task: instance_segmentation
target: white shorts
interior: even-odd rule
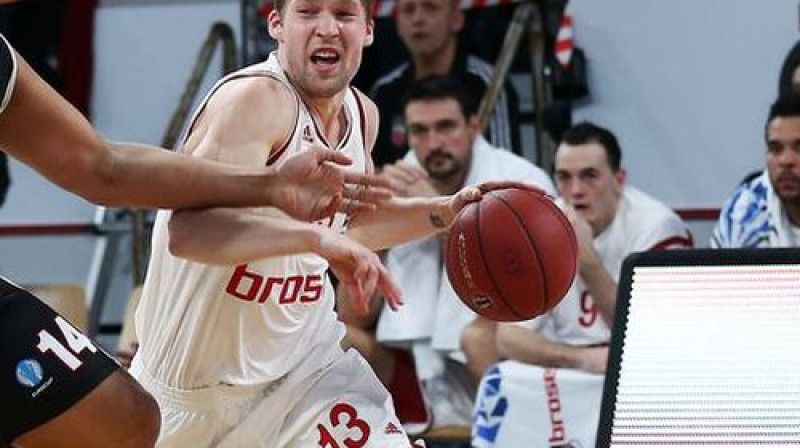
[[[217,386],[191,390],[184,390],[164,385],[145,372],[140,363],[135,359],[131,371],[147,390],[155,396],[161,408],[162,424],[157,447],[194,448],[210,447],[229,448],[248,448],[253,447],[276,448],[342,447],[365,448],[409,448],[411,445],[394,413],[391,397],[361,355],[352,349],[340,354],[326,367],[310,374],[304,374],[301,368],[274,382],[264,385],[242,386]]]
[[[484,376],[479,387],[475,407],[472,446],[478,448],[491,448],[570,447],[591,448],[595,446],[603,390],[604,376],[570,369],[549,369],[513,361],[504,361],[490,368]]]

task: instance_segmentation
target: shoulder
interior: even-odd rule
[[[722,214],[727,214],[745,211],[753,208],[766,207],[770,185],[767,173],[765,171],[759,175],[749,178],[740,183],[725,203],[722,210]]]
[[[377,136],[377,132],[379,117],[379,111],[374,101],[358,89],[352,86],[350,88],[363,115],[365,134],[366,132],[365,138],[369,151],[373,147]]]
[[[669,247],[691,247],[693,242],[687,225],[671,207],[638,189],[630,186],[626,186],[623,195],[623,217],[629,229],[634,229],[631,236],[638,236],[640,249],[664,248]],[[681,238],[680,245],[672,240],[675,238]],[[676,243],[666,247],[667,243]]]
[[[374,98],[379,95],[386,92],[398,89],[402,89],[406,82],[408,70],[410,69],[409,63],[403,63],[378,78],[369,90],[369,96]]]
[[[494,70],[494,66],[478,56],[467,54],[465,62],[465,71],[468,73],[478,77],[487,83],[491,80]]]
[[[0,113],[4,110],[11,98],[15,85],[17,73],[17,63],[15,54],[10,45],[2,34],[0,34],[0,96]]]
[[[284,82],[274,77],[250,74],[243,76],[233,77],[222,83],[210,98],[207,106],[209,110],[214,110],[229,119],[244,123],[257,122],[263,126],[278,125],[285,125],[284,119],[294,120],[299,108],[299,99],[290,86]]]
[[[628,212],[638,218],[644,218],[650,216],[649,221],[673,218],[680,219],[674,211],[663,202],[644,192],[632,186],[625,186],[623,193],[623,200],[628,207]]]

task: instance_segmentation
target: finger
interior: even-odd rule
[[[515,188],[528,190],[536,192],[543,195],[547,195],[545,191],[538,187],[528,183],[516,181],[492,181],[483,183],[478,187],[484,192],[502,189],[511,188]]]
[[[366,299],[364,302],[364,310],[367,314],[369,310],[369,304],[370,300],[373,296],[375,291],[378,279],[378,269],[374,267],[367,268],[367,274],[365,280],[362,284],[364,291]]]
[[[376,204],[370,203],[365,203],[351,200],[347,200],[339,204],[337,209],[339,212],[346,213],[352,216],[354,216],[360,213],[369,212],[374,212],[377,208]]]
[[[355,300],[356,309],[363,315],[367,315],[369,311],[369,307],[368,304],[371,293],[365,288],[366,278],[368,275],[368,267],[361,265],[354,271],[354,280],[357,291],[357,295],[353,296]]]
[[[364,186],[384,188],[391,188],[391,182],[386,178],[381,176],[346,172],[344,178],[346,184],[359,185]]]
[[[476,187],[467,187],[462,190],[459,194],[459,198],[465,202],[473,202],[481,199],[483,192],[480,188]]]
[[[310,151],[313,151],[319,162],[331,162],[335,164],[342,165],[351,165],[353,161],[346,153],[327,149],[319,148],[311,148]]]
[[[333,196],[328,204],[315,219],[323,219],[331,216],[337,211],[344,212],[346,207],[346,201],[344,201],[341,194],[337,194]]]
[[[402,292],[399,287],[394,281],[386,268],[382,266],[379,269],[379,274],[377,286],[383,294],[388,305],[393,311],[397,311],[404,303],[402,296]]]
[[[385,188],[371,187],[373,188],[361,187],[346,187],[343,191],[343,196],[346,198],[355,200],[360,202],[373,203],[378,203],[390,199],[393,195],[391,190]]]

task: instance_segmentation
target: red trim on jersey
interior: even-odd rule
[[[293,127],[294,131],[288,134],[286,141],[282,145],[279,150],[275,152],[270,154],[266,162],[265,166],[270,166],[276,162],[286,151],[291,143],[296,132],[298,132],[298,126],[300,114],[300,100],[295,92],[293,92],[297,103],[297,108],[294,122]]]
[[[293,126],[294,132],[290,133],[286,140],[283,144],[278,151],[271,153],[266,162],[266,166],[269,166],[273,164],[285,153],[293,139],[294,134],[297,132],[300,112],[298,103],[298,109],[295,117],[295,121]]]
[[[658,250],[682,248],[694,248],[694,242],[691,233],[687,232],[687,236],[675,236],[669,237],[652,246],[649,250]]]
[[[351,89],[354,96],[358,107],[360,123],[360,128],[361,128],[363,144],[366,152],[367,146],[366,119],[366,112],[359,94],[358,93],[357,89],[351,86]]]

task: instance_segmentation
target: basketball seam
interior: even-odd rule
[[[478,201],[476,209],[476,215],[474,221],[475,231],[474,231],[477,241],[477,246],[484,267],[488,267],[486,256],[483,245],[480,223],[481,209],[482,202]],[[474,305],[473,300],[470,300],[468,304],[473,311],[480,314],[480,310]],[[488,269],[486,269],[487,272],[494,285],[496,291],[498,291],[497,286]]]
[[[527,228],[519,215],[513,207],[508,202],[503,199],[501,195],[492,195],[497,199],[509,210],[521,229],[523,229],[526,237],[535,254],[535,258],[539,261],[539,252],[533,239],[529,233]],[[537,269],[538,267],[540,277],[545,281],[542,282],[542,289],[544,290],[545,296],[549,298],[549,286],[544,272],[540,263],[536,263]],[[507,303],[508,308],[520,318],[525,318],[526,316],[509,303]],[[495,284],[494,278],[491,272],[489,272],[489,276]]]

